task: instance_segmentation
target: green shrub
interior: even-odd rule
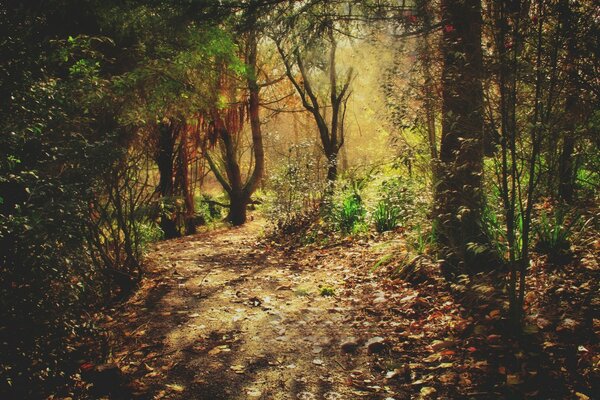
[[[506,237],[506,229],[502,220],[498,217],[498,213],[488,205],[485,205],[482,211],[481,220],[481,226],[484,234],[489,244],[500,259],[504,259],[508,251],[508,247]],[[517,225],[520,227],[523,225],[519,224]],[[520,238],[519,230],[517,232]],[[520,244],[520,241],[516,242]]]
[[[434,223],[429,230],[423,228],[421,224],[417,224],[413,232],[409,236],[409,243],[414,249],[417,254],[424,254],[437,243],[437,233],[436,224]]]
[[[223,211],[224,207],[219,204],[219,201],[209,194],[204,193],[196,201],[196,214],[204,225],[213,222],[222,218]]]
[[[390,230],[402,225],[410,225],[414,226],[418,221],[422,220],[428,208],[428,200],[421,194],[425,192],[422,187],[418,188],[415,182],[399,177],[392,177],[382,182],[381,186],[378,191],[379,200],[371,214],[371,218],[378,232]]]
[[[139,228],[140,244],[141,248],[145,250],[149,244],[162,240],[164,237],[164,233],[158,224],[154,222],[147,222],[139,224]]]
[[[319,291],[320,295],[324,297],[330,297],[335,295],[335,290],[333,287],[327,286],[322,286]]]
[[[314,210],[322,203],[322,196],[325,190],[325,183],[320,175],[317,161],[318,157],[314,153],[312,142],[308,141],[291,146],[288,150],[287,156],[272,173],[267,181],[268,193],[264,210],[268,218],[276,225],[293,227],[296,222],[305,220],[305,214],[312,215]]]

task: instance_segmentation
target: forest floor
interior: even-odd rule
[[[532,354],[524,355],[522,345],[504,339],[498,329],[501,311],[489,305],[481,308],[480,321],[465,310],[441,278],[428,278],[411,283],[371,272],[376,262],[391,252],[402,253],[404,245],[395,233],[373,241],[347,239],[330,246],[282,246],[260,238],[265,225],[255,221],[239,228],[227,228],[159,243],[148,256],[148,272],[139,291],[126,302],[114,308],[102,322],[109,335],[111,353],[105,366],[82,380],[96,398],[183,399],[327,399],[500,398],[591,398],[589,383],[590,365],[577,358],[561,371],[562,353],[589,356],[594,349],[587,335],[579,347],[562,349],[560,340],[536,340],[526,345]],[[563,315],[554,322],[541,318],[537,325],[552,324],[551,332],[573,333],[580,323]],[[547,348],[559,348],[551,360],[545,356]]]

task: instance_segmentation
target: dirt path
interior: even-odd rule
[[[115,313],[116,318],[107,324],[113,334],[113,361],[129,376],[138,395],[143,398],[194,399],[318,399],[387,398],[383,393],[377,394],[365,387],[358,389],[348,381],[357,376],[368,387],[371,357],[365,343],[368,339],[368,325],[357,332],[352,323],[355,317],[352,300],[339,295],[343,283],[354,261],[364,258],[367,248],[340,248],[321,251],[301,251],[289,254],[256,243],[262,227],[256,221],[244,227],[207,233],[161,243],[148,257],[151,261],[149,276],[136,296]],[[377,343],[370,348],[377,351]]]

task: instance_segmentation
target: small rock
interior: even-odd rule
[[[352,338],[349,338],[341,344],[341,348],[342,352],[347,353],[354,353],[359,346],[359,344],[356,339]]]
[[[365,345],[369,354],[373,354],[382,352],[385,348],[385,342],[384,338],[377,336],[379,337],[374,337],[367,341]]]

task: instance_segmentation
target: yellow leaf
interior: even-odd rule
[[[183,392],[185,389],[185,387],[181,385],[177,384],[167,384],[166,387],[171,390],[177,392]]]
[[[222,350],[218,347],[216,347],[214,348],[207,353],[211,356],[212,356],[216,355],[220,353],[221,353]]]
[[[436,389],[432,387],[425,387],[427,386],[420,388],[420,394],[423,396],[428,396],[433,394],[436,393]]]
[[[238,374],[243,374],[245,371],[245,367],[242,365],[233,365],[229,367],[231,370]]]

